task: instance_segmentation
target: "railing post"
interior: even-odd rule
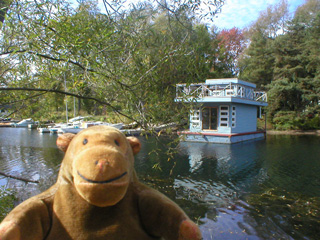
[[[202,96],[203,98],[205,96],[204,91],[204,84],[201,84],[201,88]]]

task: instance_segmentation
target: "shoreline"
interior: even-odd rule
[[[320,136],[320,130],[282,130],[284,131],[276,130],[268,130],[266,131],[267,135],[313,135]]]
[[[311,135],[320,136],[320,130],[267,130],[266,133],[268,135]],[[0,127],[11,127],[10,124],[11,123],[6,122],[4,123],[0,123]],[[172,132],[177,132],[175,128]],[[165,134],[165,131],[162,133]],[[131,131],[133,130],[135,129],[131,129]]]

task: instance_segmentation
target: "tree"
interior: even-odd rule
[[[305,10],[308,9],[307,13],[300,8],[297,12],[294,18],[290,23],[286,34],[277,38],[275,46],[275,59],[274,80],[269,86],[269,94],[272,105],[270,109],[270,114],[274,114],[278,111],[292,111],[305,122],[308,118],[320,113],[319,112],[319,61],[316,56],[319,54],[319,31],[320,23],[319,19],[320,15],[318,10],[314,7],[310,8],[307,7],[312,1],[306,3],[306,6],[301,7]],[[317,8],[320,9],[320,3]]]
[[[293,17],[289,17],[287,2],[283,1],[277,5],[271,6],[264,12],[260,13],[260,18],[245,32],[248,37],[248,46],[241,57],[239,62],[239,66],[241,70],[240,78],[256,83],[258,87],[263,88],[268,90],[268,112],[273,122],[279,126],[284,122],[291,122],[286,128],[290,125],[291,128],[317,128],[319,120],[319,69],[320,63],[318,58],[319,54],[319,22],[320,2],[316,0],[308,0],[306,3],[298,8]]]
[[[258,19],[250,26],[249,30],[251,34],[256,31],[261,31],[263,34],[265,36],[273,39],[280,35],[285,34],[286,30],[287,21],[290,20],[289,9],[288,1],[286,0],[282,0],[277,3],[278,4],[273,5],[269,5],[266,10],[260,12]]]
[[[258,88],[263,89],[273,80],[273,75],[274,65],[275,59],[273,50],[274,40],[269,38],[264,35],[263,31],[256,30],[250,38],[250,44],[248,48],[244,52],[241,56],[239,60],[240,78],[257,84]]]
[[[279,36],[285,34],[287,27],[287,22],[290,18],[288,8],[288,4],[286,0],[281,0],[277,5],[271,5],[264,11],[260,12],[258,19],[250,26],[244,34],[247,38],[248,46],[244,51],[239,61],[240,77],[256,84],[260,89],[265,89],[267,84],[271,83],[273,79],[273,73],[275,61],[273,49],[274,49],[274,40]]]
[[[6,12],[7,14],[8,8],[9,8],[12,1],[13,0],[4,0],[0,1],[0,23],[4,23],[3,22],[5,18]]]
[[[188,5],[189,1],[160,1],[157,6],[145,3],[132,4],[129,8],[123,8],[119,1],[104,1],[107,14],[101,14],[94,1],[81,1],[77,9],[72,9],[68,2],[57,0],[52,0],[39,3],[35,1],[13,1],[3,25],[3,35],[0,40],[1,44],[0,54],[4,65],[14,67],[2,74],[1,82],[3,87],[10,88],[47,89],[49,93],[65,93],[83,99],[95,99],[100,106],[83,105],[88,112],[97,110],[102,104],[110,114],[115,113],[137,122],[146,127],[152,122],[162,122],[171,121],[178,111],[173,103],[176,83],[182,81],[194,81],[205,76],[201,69],[207,69],[206,53],[201,50],[208,41],[201,42],[209,37],[200,35],[207,32],[205,28],[200,26],[195,27],[196,18],[195,11],[201,8],[200,1],[193,1]],[[49,94],[35,96],[31,98],[26,93],[20,94],[16,93],[7,94],[11,99],[17,95],[26,100],[15,104],[17,108],[27,106],[31,108],[24,113],[37,110],[41,116],[41,109],[47,111],[51,108],[57,109],[63,100],[62,97],[58,102],[50,101]],[[209,5],[219,7],[222,1],[209,1]],[[38,103],[46,103],[48,108],[40,108]]]
[[[225,76],[237,76],[239,72],[238,63],[238,59],[243,50],[245,45],[245,41],[244,36],[241,30],[235,27],[229,30],[224,29],[217,35],[219,54],[218,62],[223,66],[222,68],[225,72]]]

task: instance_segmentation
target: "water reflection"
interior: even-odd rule
[[[55,182],[60,163],[63,156],[55,146],[56,136],[48,134],[44,135],[40,134],[36,131],[27,129],[11,128],[0,128],[0,170],[8,174],[32,180],[39,180],[40,184],[29,183],[5,177],[0,175],[0,185],[13,189],[17,192],[18,203],[19,202],[28,198],[47,189],[51,184]]]
[[[240,143],[231,145],[180,142],[177,146],[177,151],[169,155],[168,151],[172,138],[161,138],[160,142],[151,137],[147,138],[140,138],[142,145],[141,152],[136,156],[135,167],[140,180],[164,193],[179,204],[193,220],[199,223],[205,239],[291,239],[295,237],[307,239],[313,239],[316,233],[314,229],[320,229],[320,214],[309,217],[308,212],[304,208],[308,202],[319,208],[312,208],[313,214],[320,210],[320,159],[320,138],[311,136],[269,136],[267,140]],[[25,183],[20,181],[0,176],[0,185],[16,189],[20,201],[40,192],[52,185],[55,181],[63,155],[55,146],[56,135],[42,134],[26,129],[0,128],[0,171],[40,181],[40,184]],[[305,231],[295,225],[288,217],[295,215],[300,222],[299,216],[303,216],[304,222],[303,227],[311,231]],[[300,202],[302,203],[298,210],[289,208],[287,204],[297,207]]]
[[[149,140],[141,155],[138,155],[137,162],[139,176],[147,183],[165,193],[177,202],[194,220],[199,222],[205,239],[292,239],[297,236],[309,239],[287,218],[283,218],[283,213],[276,204],[283,195],[279,191],[274,198],[263,199],[264,192],[277,188],[283,189],[287,193],[297,193],[312,196],[320,196],[319,174],[320,160],[320,151],[319,146],[320,138],[316,137],[286,136],[271,136],[266,140],[240,143],[232,145],[193,143],[182,142],[178,146],[178,152],[175,156],[175,161],[167,161],[168,157],[165,153],[166,148],[158,145]],[[153,148],[159,148],[160,152],[157,157],[147,154]],[[309,225],[309,229],[311,240],[315,235],[314,226]],[[160,161],[159,167],[162,171],[154,171],[153,165]],[[320,217],[311,224],[320,227]],[[263,210],[257,210],[261,201],[263,202]],[[268,205],[274,205],[271,211]],[[319,203],[316,198],[312,201]],[[306,165],[300,167],[301,163]],[[306,183],[310,183],[303,188]]]
[[[250,206],[241,200],[241,196],[249,192],[253,192],[257,182],[264,182],[267,176],[262,166],[261,156],[264,154],[265,143],[256,141],[254,142],[247,142],[234,145],[211,144],[191,143],[180,143],[179,147],[181,153],[187,153],[190,166],[190,173],[199,181],[186,181],[186,179],[176,180],[175,186],[178,196],[189,196],[191,192],[197,192],[191,200],[207,206],[206,213],[198,218],[202,223],[201,228],[205,239],[260,239],[259,234],[255,229],[258,225],[255,220],[250,215]]]

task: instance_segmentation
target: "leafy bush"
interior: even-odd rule
[[[318,115],[312,115],[305,113],[302,115],[300,115],[293,111],[279,111],[279,112],[275,114],[272,120],[273,125],[276,130],[309,130],[320,129],[320,116]]]
[[[312,117],[306,117],[305,116],[304,121],[301,122],[300,127],[302,129],[307,130],[316,129],[320,129],[320,116],[318,115],[316,115]]]
[[[2,186],[0,189],[0,223],[8,213],[13,209],[16,198],[13,191],[12,191],[8,189],[4,189]]]
[[[297,123],[301,120],[297,117],[297,114],[293,111],[280,111],[274,115],[272,122],[274,124],[274,128],[277,130],[287,130],[298,129],[297,125],[300,125]]]

